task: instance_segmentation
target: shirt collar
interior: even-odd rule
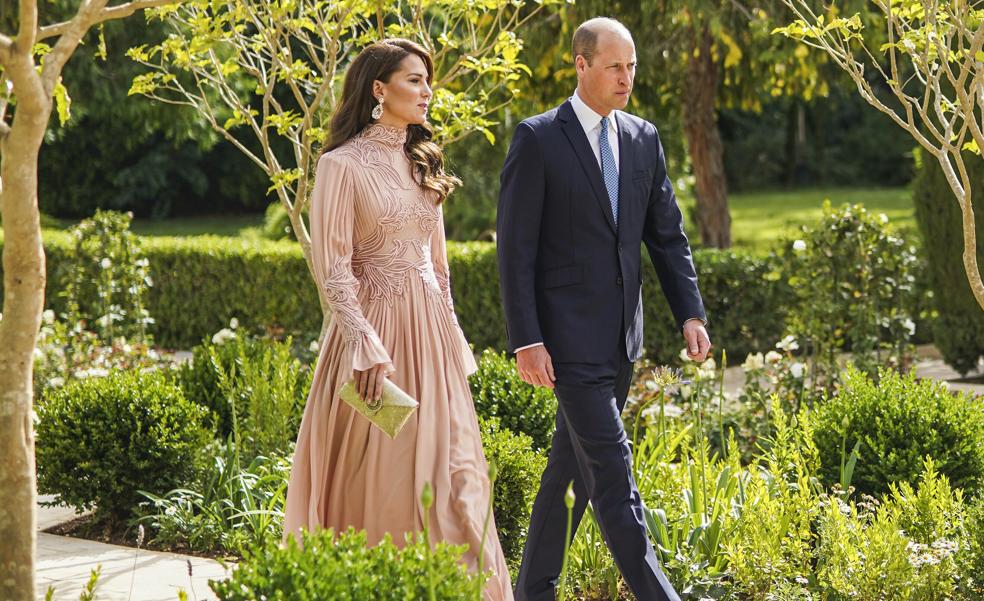
[[[579,96],[576,89],[571,98],[571,102],[574,112],[586,133],[591,132],[597,128],[603,116],[598,114],[585,103]],[[618,133],[617,122],[615,115],[616,111],[612,111],[609,115],[609,129],[616,134]]]

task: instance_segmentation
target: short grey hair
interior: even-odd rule
[[[576,29],[572,41],[572,58],[576,59],[578,55],[584,56],[590,66],[597,50],[598,34],[603,31],[608,31],[622,34],[631,40],[631,33],[625,25],[615,19],[607,17],[595,17],[584,22]]]

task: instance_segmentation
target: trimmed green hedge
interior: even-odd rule
[[[938,317],[934,323],[933,336],[944,359],[959,372],[966,373],[976,367],[980,358],[984,355],[984,315],[971,290],[962,260],[963,249],[962,222],[958,204],[938,162],[920,152],[919,168],[913,187],[915,213],[924,244],[924,254],[928,267],[928,280],[933,291]],[[973,194],[972,203],[976,217],[977,257],[979,264],[984,262],[984,174],[984,161],[967,151],[964,156]]]
[[[273,326],[314,337],[320,328],[321,314],[316,292],[299,247],[292,243],[201,236],[182,238],[158,237],[142,239],[154,284],[149,293],[148,308],[156,322],[151,329],[155,340],[164,347],[191,348],[227,325],[233,316],[246,328]],[[715,347],[725,349],[736,360],[747,353],[768,348],[781,337],[785,310],[791,299],[788,288],[777,275],[774,259],[736,251],[696,250],[695,259],[710,322],[709,329]],[[448,243],[456,308],[464,332],[475,348],[505,349],[506,343],[494,244],[487,242]],[[644,343],[652,358],[661,362],[672,361],[684,344],[657,284],[653,267],[644,261],[646,338]],[[47,307],[61,313],[64,304],[56,292],[64,287],[62,268],[69,240],[64,233],[45,230],[45,245],[48,261]]]

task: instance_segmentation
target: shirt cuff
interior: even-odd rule
[[[707,324],[707,320],[699,317],[693,317],[686,320],[685,320],[683,324],[684,326],[691,321],[699,321],[704,326],[708,325]]]
[[[531,348],[538,346],[544,346],[544,342],[539,342],[535,343],[518,348],[514,351],[514,354],[526,349]]]

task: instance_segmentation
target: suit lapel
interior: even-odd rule
[[[587,176],[596,200],[600,206],[607,221],[613,232],[617,231],[614,222],[607,190],[604,185],[600,168],[581,124],[568,100],[558,109],[558,116],[564,124],[562,129],[572,146],[584,172]]]

